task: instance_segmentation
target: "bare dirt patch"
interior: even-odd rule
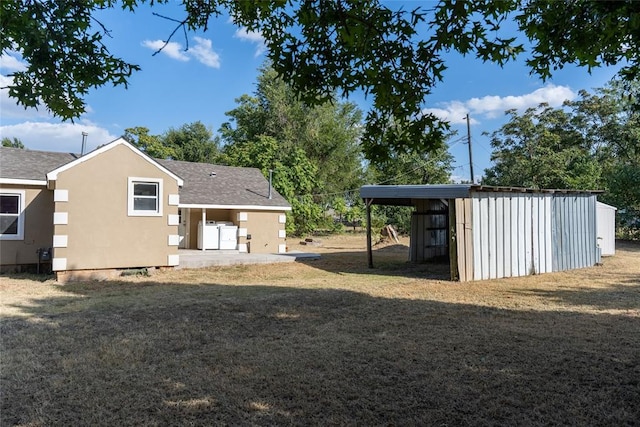
[[[367,269],[364,235],[327,238],[312,251],[323,253],[322,259],[303,263],[171,271],[144,278],[61,285],[32,276],[0,276],[1,401],[0,418],[1,425],[562,425],[636,425],[640,416],[640,245],[621,244],[615,257],[605,258],[603,266],[563,273],[462,284],[442,280],[442,266],[406,264],[406,243],[377,246],[374,256],[376,269]]]

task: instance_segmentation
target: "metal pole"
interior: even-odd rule
[[[472,149],[471,140],[470,125],[470,121],[469,114],[466,114],[466,116],[468,139],[469,161],[471,179],[471,183],[474,183],[474,173],[473,168]]]
[[[86,141],[88,134],[88,133],[83,131],[82,134],[82,139],[81,156],[85,155],[84,154],[86,145]]]
[[[269,184],[268,195],[268,199],[271,200],[272,198],[272,179],[273,171],[271,168],[269,171]]]
[[[371,225],[371,217],[370,206],[373,200],[374,199],[365,199],[366,210],[366,214],[367,234],[367,244],[368,266],[370,268],[374,268],[373,262],[372,251],[372,244],[371,240],[372,236]]]

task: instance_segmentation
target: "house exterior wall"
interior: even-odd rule
[[[171,195],[175,196],[179,193],[175,179],[124,145],[118,145],[98,155],[59,173],[55,182],[54,251],[53,269],[58,271],[71,270],[124,268],[177,265],[178,210],[177,201],[169,201]],[[155,179],[162,184],[159,199],[161,216],[131,216],[129,212],[129,178]]]
[[[4,267],[38,263],[38,255],[37,251],[40,247],[49,249],[52,245],[53,227],[53,213],[54,209],[53,192],[42,186],[24,186],[1,184],[0,190],[19,191],[24,191],[25,196],[24,223],[24,237],[19,240],[0,240],[0,265]]]
[[[234,222],[239,228],[238,232],[239,234],[238,243],[240,251],[244,251],[252,253],[282,253],[286,252],[286,235],[285,231],[286,219],[286,213],[281,211],[233,210]],[[251,239],[247,239],[250,234]]]

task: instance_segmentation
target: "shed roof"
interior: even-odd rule
[[[226,207],[250,207],[267,209],[269,208],[289,210],[291,206],[279,193],[272,189],[272,198],[269,199],[269,182],[257,168],[236,167],[171,160],[158,160],[159,163],[185,180],[180,192],[180,206],[217,208]]]
[[[511,187],[491,186],[472,184],[431,184],[429,185],[366,185],[361,187],[360,192],[361,198],[372,200],[372,204],[393,205],[404,205],[408,206],[412,205],[412,200],[419,199],[446,199],[469,198],[475,192],[543,193],[583,193],[592,194],[603,192],[599,190],[544,189],[537,189],[518,187]]]
[[[52,170],[78,159],[80,155],[69,153],[38,151],[8,147],[0,147],[0,182],[6,182],[23,180],[26,181],[38,181],[37,184],[46,185],[46,174]]]

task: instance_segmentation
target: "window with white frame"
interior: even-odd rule
[[[10,190],[2,189],[0,193],[0,240],[24,240],[24,220],[25,198],[25,191],[21,190]]]
[[[162,216],[162,180],[153,178],[134,178],[128,179],[128,216]]]

